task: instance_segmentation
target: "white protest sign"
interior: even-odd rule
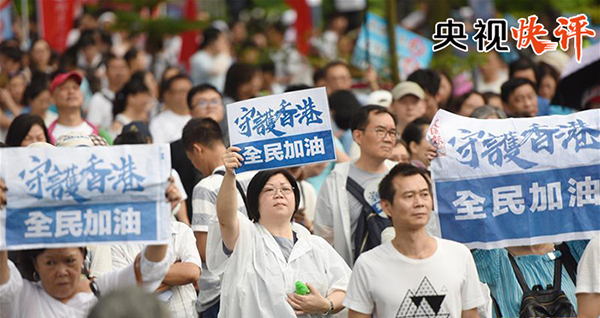
[[[133,145],[129,146],[60,148],[0,148],[0,177],[4,179],[8,187],[6,208],[0,214],[0,249],[13,249],[42,248],[108,243],[112,244],[129,242],[142,243],[165,243],[170,241],[170,204],[166,201],[165,192],[171,171],[170,156],[168,145]]]
[[[242,166],[236,172],[279,168],[302,165],[312,163],[336,160],[328,103],[325,88],[314,88],[305,90],[251,99],[234,103],[227,105],[227,111],[229,134],[231,144],[242,149],[240,153],[244,158]]]

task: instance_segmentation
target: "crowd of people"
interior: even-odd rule
[[[474,78],[465,85],[463,77],[428,68],[418,69],[398,83],[387,85],[372,68],[362,71],[348,64],[357,25],[350,14],[333,14],[324,32],[313,37],[310,49],[327,62],[316,68],[289,40],[290,27],[281,21],[267,25],[264,32],[249,33],[246,22],[214,23],[202,31],[202,43],[190,60],[188,70],[178,61],[181,38],[165,37],[157,49],[142,36],[109,31],[116,18],[111,11],[100,14],[84,12],[69,37],[69,49],[58,55],[43,38],[33,37],[26,49],[16,38],[0,42],[0,145],[4,147],[95,147],[131,144],[170,144],[172,168],[171,183],[165,194],[172,206],[171,241],[168,245],[114,245],[27,250],[14,253],[0,250],[0,317],[239,317],[335,316],[340,317],[522,317],[523,295],[534,286],[558,286],[568,299],[561,305],[566,317],[600,317],[600,240],[561,242],[487,250],[470,250],[464,245],[432,235],[433,196],[429,168],[437,150],[425,139],[432,119],[440,108],[462,116],[484,119],[526,118],[600,108],[600,76],[585,86],[578,109],[552,104],[572,52],[520,57],[508,64],[498,52],[481,53],[485,57],[472,73]],[[226,105],[257,97],[311,88],[326,87],[334,135],[336,161],[282,169],[234,173],[244,162],[238,148],[229,144]],[[373,183],[377,187],[385,216],[376,216],[362,194]],[[0,206],[4,206],[12,180],[0,180]],[[309,293],[303,296],[295,292],[297,281],[306,283]],[[144,291],[119,288],[140,285]]]

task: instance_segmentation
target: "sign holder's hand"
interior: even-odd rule
[[[2,209],[7,203],[7,196],[6,191],[7,193],[8,189],[3,179],[0,178],[0,209]]]
[[[225,167],[227,174],[235,175],[235,169],[240,168],[244,159],[239,153],[241,149],[235,146],[230,146],[222,156],[222,161]]]
[[[171,205],[171,209],[174,209],[182,200],[182,196],[180,192],[174,182],[174,178],[171,176],[168,181],[170,182],[170,183],[166,190],[165,195],[167,199]]]

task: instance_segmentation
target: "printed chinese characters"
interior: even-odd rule
[[[476,193],[466,190],[456,191],[456,198],[452,203],[455,209],[455,219],[459,221],[482,219],[488,217],[484,210],[486,202],[491,199],[490,211],[493,217],[499,217],[509,212],[515,215],[521,215],[527,210],[534,213],[557,210],[562,210],[564,206],[563,194],[569,197],[568,208],[583,207],[587,205],[600,206],[600,180],[589,176],[584,176],[583,180],[569,179],[567,183],[568,188],[564,192],[561,181],[551,182],[544,185],[533,181],[529,186],[528,195],[523,192],[523,185],[498,186],[491,189],[491,196],[483,191]]]
[[[26,228],[24,235],[25,238],[58,238],[66,236],[77,237],[82,237],[110,235],[123,236],[141,234],[141,212],[130,207],[123,211],[118,208],[112,210],[105,210],[95,211],[88,209],[84,212],[80,210],[60,210],[56,212],[55,218],[54,231],[50,230],[54,219],[40,211],[32,211],[28,213],[28,218],[24,221]]]
[[[240,133],[248,137],[259,135],[264,136],[270,133],[276,137],[280,137],[286,134],[282,129],[285,127],[289,127],[293,128],[296,124],[300,124],[308,126],[312,124],[318,124],[323,123],[321,116],[323,112],[318,110],[311,97],[302,99],[302,104],[291,105],[292,103],[282,99],[278,109],[277,110],[271,109],[262,112],[254,107],[250,108],[242,107],[243,114],[234,120]]]
[[[19,177],[24,181],[27,188],[28,194],[38,199],[50,198],[56,201],[72,199],[79,203],[91,200],[80,193],[87,191],[87,193],[94,191],[104,194],[108,182],[113,190],[120,190],[122,194],[131,191],[144,191],[144,187],[140,183],[146,178],[134,172],[136,167],[131,155],[119,158],[120,164],[105,163],[103,159],[98,159],[96,155],[92,154],[86,167],[81,168],[74,164],[65,167],[59,163],[53,163],[51,159],[43,160],[36,156],[31,157],[32,162],[37,165],[30,169],[25,169],[19,173]]]
[[[262,149],[258,149],[253,146],[244,147],[241,153],[244,158],[244,165],[248,165],[274,161],[272,160],[280,161],[320,155],[325,155],[325,149],[324,140],[319,137],[315,136],[312,138],[307,138],[295,140],[278,140],[263,145]]]
[[[571,149],[578,153],[583,149],[600,149],[600,131],[589,127],[582,119],[577,119],[566,124],[561,124],[554,127],[549,127],[545,125],[533,124],[519,135],[513,131],[497,135],[482,131],[472,132],[467,129],[459,129],[462,136],[451,138],[448,142],[457,152],[463,160],[458,162],[476,169],[480,167],[480,160],[487,159],[488,164],[492,166],[501,167],[505,164],[512,162],[520,168],[527,170],[539,164],[521,157],[521,148],[529,144],[533,152],[537,154],[543,151],[549,154],[554,154],[555,143],[566,149]]]

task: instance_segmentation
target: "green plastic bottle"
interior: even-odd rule
[[[296,293],[299,295],[306,295],[310,293],[310,291],[306,284],[300,281],[296,281],[295,283]]]

